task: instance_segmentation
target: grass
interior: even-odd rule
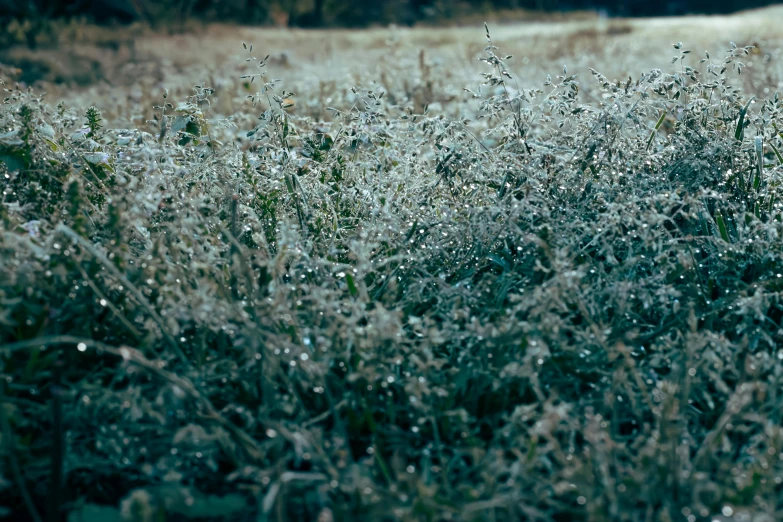
[[[230,52],[220,42],[255,31],[214,26],[212,54],[199,51],[191,35],[151,37],[135,44],[140,68],[119,73],[112,86],[26,88],[8,81],[0,111],[0,288],[1,456],[0,507],[15,520],[245,520],[503,520],[568,521],[778,520],[783,506],[783,432],[781,428],[783,233],[779,39],[770,20],[774,10],[723,18],[625,21],[613,29],[582,22],[480,30],[283,33]],[[705,51],[669,37],[702,22],[747,38]],[[654,37],[669,40],[654,56],[642,51]]]

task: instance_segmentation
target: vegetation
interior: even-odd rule
[[[530,88],[487,31],[479,84],[457,92],[424,51],[408,60],[390,60],[380,83],[328,90],[305,77],[298,96],[265,73],[276,65],[246,43],[247,70],[230,86],[249,103],[231,117],[219,114],[215,85],[197,84],[186,97],[158,90],[147,120],[132,128],[117,126],[116,108],[53,106],[37,90],[6,84],[0,112],[0,431],[0,507],[15,520],[186,520],[491,520],[572,521],[778,520],[783,506],[783,365],[782,133],[780,61],[762,59],[750,45],[700,54],[677,42],[668,65],[617,82],[596,70],[584,79],[564,68]],[[752,58],[767,69],[746,67]]]

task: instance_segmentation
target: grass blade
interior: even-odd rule
[[[756,136],[754,140],[754,145],[756,156],[757,161],[756,176],[754,180],[753,187],[757,192],[761,184],[763,173],[763,138],[760,136]]]
[[[769,144],[772,149],[778,160],[779,165],[783,165],[783,157],[779,151],[775,146],[774,144],[770,142]]]
[[[726,242],[730,242],[730,239],[725,221],[721,213],[716,211],[715,219],[718,226],[719,232],[722,239]]]
[[[742,142],[744,135],[744,127],[745,117],[748,109],[751,103],[755,100],[755,96],[752,96],[746,103],[740,111],[738,120],[737,125],[735,131],[735,139]]]
[[[662,125],[665,119],[667,112],[665,109],[661,114],[654,128],[651,132],[650,136],[647,142],[646,149],[649,149],[654,139],[655,135]]]

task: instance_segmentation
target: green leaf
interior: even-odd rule
[[[49,146],[52,151],[56,152],[59,150],[59,146],[53,141],[50,140],[46,138],[43,138],[44,142]]]
[[[723,216],[720,212],[716,212],[716,216],[715,217],[718,227],[721,238],[726,242],[730,242],[730,238],[728,232]]]
[[[174,120],[171,125],[171,133],[176,134],[186,128],[186,127],[191,120],[190,116],[186,115],[178,115]]]
[[[774,144],[770,142],[769,144],[775,154],[780,165],[783,165],[783,157],[779,151],[775,146]]]
[[[509,265],[506,260],[495,254],[488,254],[488,259],[498,266],[502,268],[504,272],[510,269]]]
[[[346,273],[346,280],[347,284],[350,294],[352,297],[356,297],[359,293],[357,288],[353,277],[351,273]]]
[[[194,121],[190,119],[185,126],[185,131],[195,137],[199,137],[202,135],[201,131],[201,127]]]
[[[740,111],[738,120],[737,125],[735,131],[735,140],[742,141],[744,134],[744,127],[745,117],[748,109],[751,103],[755,100],[755,96],[752,96],[746,103],[744,107]]]
[[[754,140],[754,149],[755,147],[757,165],[756,174],[753,184],[754,190],[758,191],[761,184],[761,179],[763,175],[763,138],[760,136],[756,136]]]

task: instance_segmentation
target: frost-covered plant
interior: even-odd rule
[[[524,88],[486,30],[483,83],[461,100],[438,98],[436,76],[420,54],[418,89],[393,93],[360,84],[347,90],[323,122],[295,114],[298,98],[264,76],[268,61],[248,57],[259,69],[243,77],[256,120],[236,139],[233,128],[250,117],[218,121],[210,109],[215,90],[204,84],[176,105],[166,91],[147,128],[116,130],[93,108],[84,119],[62,107],[52,109],[32,93],[9,89],[0,111],[0,178],[3,186],[0,270],[0,370],[4,378],[3,457],[10,465],[0,503],[19,513],[46,497],[120,506],[125,518],[205,513],[231,520],[380,519],[670,520],[732,512],[774,516],[780,499],[780,381],[783,252],[781,246],[781,116],[778,95],[755,99],[735,84],[741,57],[753,50],[732,45],[723,59],[694,60],[678,42],[672,71],[655,70],[616,82],[595,71],[585,83],[566,69],[537,88]]]

